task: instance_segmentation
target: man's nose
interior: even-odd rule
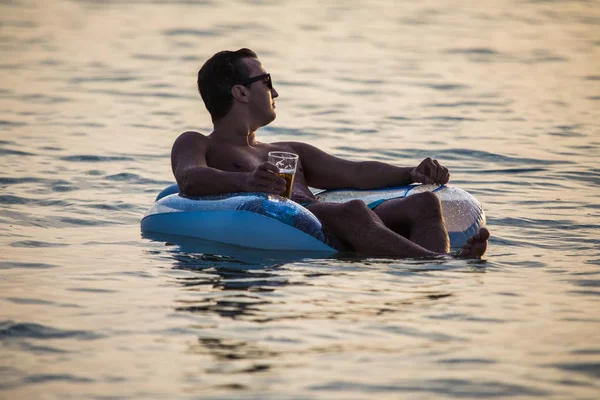
[[[271,91],[272,94],[272,98],[277,98],[279,95],[276,89],[274,88],[272,88]]]

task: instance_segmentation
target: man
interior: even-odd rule
[[[371,209],[362,201],[354,200],[341,204],[317,202],[308,187],[327,189],[348,188],[370,189],[410,184],[414,182],[446,184],[449,179],[449,172],[435,160],[427,158],[416,167],[398,167],[379,162],[353,162],[334,157],[308,144],[296,142],[263,143],[256,140],[256,131],[274,120],[276,116],[274,99],[278,96],[270,77],[253,51],[246,49],[235,51],[223,51],[216,54],[205,63],[198,73],[198,89],[215,126],[213,131],[208,137],[193,131],[184,132],[174,143],[171,156],[172,168],[182,193],[193,196],[240,192],[262,192],[279,195],[285,188],[285,180],[276,175],[278,168],[266,161],[270,151],[285,151],[299,154],[299,162],[293,187],[292,200],[305,205],[345,247],[363,254],[398,257],[426,257],[447,254],[449,250],[449,237],[442,217],[440,202],[436,195],[428,192],[413,195],[403,199],[390,199]],[[484,227],[455,255],[464,258],[480,258],[486,250],[489,233]]]

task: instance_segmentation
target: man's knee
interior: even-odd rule
[[[371,211],[362,200],[358,200],[354,199],[343,203],[332,204],[334,203],[317,203],[313,206],[308,207],[309,211],[313,212],[323,223],[330,224],[343,225],[349,222],[354,223],[365,219]]]
[[[342,204],[341,210],[345,217],[350,218],[360,217],[366,215],[371,211],[365,203],[364,201],[355,199],[346,202]]]
[[[431,192],[423,192],[410,196],[413,197],[417,205],[418,204],[419,213],[423,216],[427,217],[439,217],[443,214],[441,212],[442,208],[441,203],[439,197],[435,193]]]

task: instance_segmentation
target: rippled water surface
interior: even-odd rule
[[[1,0],[0,5],[0,381],[0,398],[97,399],[231,398],[338,399],[527,397],[596,399],[600,397],[600,188],[600,123],[600,8],[596,1],[316,1],[104,0]],[[254,48],[272,76],[279,92],[277,121],[258,132],[262,141],[305,140],[336,155],[358,160],[374,159],[411,166],[427,156],[439,158],[452,172],[451,182],[475,195],[485,207],[492,238],[485,261],[420,261],[255,252],[205,242],[173,245],[140,237],[139,221],[159,190],[173,181],[169,162],[170,146],[180,132],[191,129],[208,133],[212,125],[195,88],[195,74],[204,61],[218,50]]]

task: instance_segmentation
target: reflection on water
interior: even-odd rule
[[[193,277],[180,278],[177,280],[186,287],[208,285],[214,289],[226,290],[257,291],[272,291],[274,287],[287,284],[285,281],[273,280],[269,279],[276,276],[267,272],[266,267],[258,264],[251,264],[243,261],[239,261],[232,257],[212,254],[180,254],[173,257],[176,262],[174,268],[190,271],[194,273]],[[277,268],[280,264],[276,264],[268,269]],[[256,269],[261,267],[261,271]]]
[[[451,398],[480,397],[599,398],[600,350],[598,307],[600,274],[598,183],[600,73],[599,9],[592,2],[528,1],[451,3],[439,1],[297,2],[126,1],[64,0],[42,2],[0,0],[0,167],[0,349],[0,397],[5,398],[375,398]],[[139,221],[159,191],[173,181],[169,160],[170,147],[179,133],[190,129],[208,133],[212,125],[195,89],[195,75],[202,62],[218,50],[244,47],[256,50],[279,91],[277,121],[257,133],[260,141],[303,140],[341,157],[409,165],[431,155],[451,169],[451,183],[472,193],[484,206],[492,236],[487,261],[371,259],[345,253],[327,258],[315,255],[265,252],[170,238],[140,238]]]

